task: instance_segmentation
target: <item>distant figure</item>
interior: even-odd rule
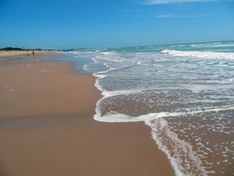
[[[35,55],[34,51],[33,49],[32,53],[33,57]]]

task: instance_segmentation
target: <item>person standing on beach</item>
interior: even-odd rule
[[[35,54],[33,49],[32,52],[33,57]]]

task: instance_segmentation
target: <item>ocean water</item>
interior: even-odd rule
[[[151,132],[152,138],[157,146],[166,154],[177,176],[202,175],[229,176],[234,175],[234,41],[217,42],[168,45],[146,46],[118,48],[112,48],[95,50],[83,49],[65,53],[67,60],[77,63],[77,68],[80,72],[92,74],[97,77],[95,86],[102,92],[103,98],[98,101],[96,107],[96,113],[93,119],[103,122],[131,122],[142,121],[151,128]]]

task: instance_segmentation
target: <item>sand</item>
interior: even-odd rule
[[[173,171],[164,153],[159,150],[150,135],[150,129],[142,123],[102,123],[93,120],[96,102],[101,96],[100,92],[94,87],[95,79],[92,75],[76,74],[71,63],[43,62],[36,62],[32,59],[27,60],[26,64],[24,59],[21,61],[17,60],[17,65],[10,60],[10,64],[6,64],[0,66],[0,166],[0,176],[31,176],[52,175],[56,176],[73,175],[91,176],[95,175],[99,176],[121,176],[119,175],[136,176],[169,176],[174,175]]]
[[[15,58],[23,57],[26,58],[32,56],[33,56],[33,52],[31,51],[27,51],[21,50],[23,51],[19,51],[15,50],[17,51],[0,51],[0,59]],[[43,51],[34,51],[34,55],[36,56],[40,56],[47,55],[47,56],[53,54],[51,53],[55,54],[54,53],[53,51],[45,51],[41,50]]]

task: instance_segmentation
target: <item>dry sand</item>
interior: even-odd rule
[[[15,50],[17,51],[0,51],[0,59],[12,58],[27,57],[31,56],[33,55],[32,51],[27,51],[21,50],[23,51],[19,51]],[[41,50],[43,51],[34,51],[35,57],[36,55],[40,56],[45,55],[50,55],[51,53],[55,53],[50,51],[45,51]]]
[[[72,64],[66,63],[36,63],[32,60],[25,65],[25,62],[3,66],[0,67],[0,173],[1,176],[67,176],[71,175],[84,176],[92,176],[96,175],[105,176],[144,176],[169,176],[174,175],[173,171],[164,153],[159,150],[150,136],[150,129],[142,123],[103,123],[94,121],[93,118],[96,102],[101,97],[100,93],[94,86],[95,78],[90,75],[82,75],[74,72]]]

